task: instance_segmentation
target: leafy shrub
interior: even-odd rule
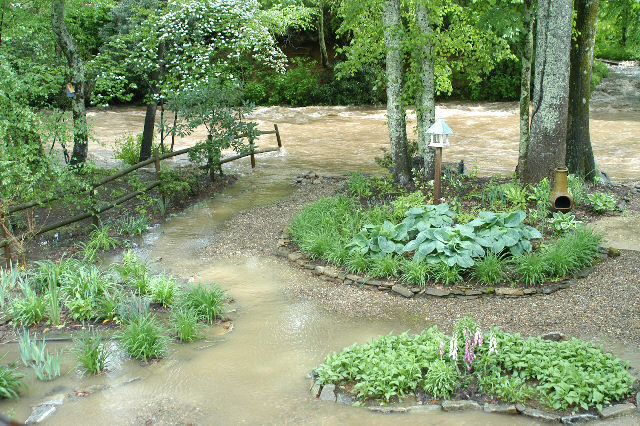
[[[114,158],[119,159],[129,165],[133,165],[139,162],[140,156],[140,152],[143,136],[141,133],[136,136],[130,135],[125,136],[114,141]]]
[[[616,206],[616,199],[615,195],[598,192],[588,195],[588,199],[592,207],[596,213],[602,213],[608,210],[615,210]]]
[[[109,226],[103,226],[99,228],[97,227],[89,234],[89,239],[87,243],[80,243],[83,247],[82,252],[83,250],[84,259],[92,262],[100,251],[108,251],[115,247],[119,244],[117,240],[109,236],[111,229]]]
[[[521,62],[513,58],[508,58],[502,60],[496,64],[494,68],[478,82],[473,81],[469,82],[469,92],[467,96],[473,100],[488,100],[495,101],[518,100],[520,92],[520,84]]]
[[[351,196],[356,197],[364,198],[368,197],[372,194],[368,178],[359,172],[354,172],[356,173],[352,173],[347,183],[347,187],[348,191]]]
[[[104,341],[101,333],[92,329],[82,331],[73,339],[76,346],[72,351],[75,354],[78,361],[78,366],[91,374],[99,374],[105,369],[109,352],[108,347]]]
[[[126,326],[120,337],[122,347],[128,354],[134,358],[144,361],[151,359],[161,358],[165,355],[167,346],[166,337],[163,335],[164,331],[160,326],[156,324],[155,317],[147,314],[129,322]]]
[[[550,224],[557,233],[562,234],[568,231],[576,229],[578,225],[583,222],[575,220],[575,215],[568,213],[554,212],[552,217],[549,221]]]
[[[586,203],[587,199],[587,188],[583,180],[580,176],[569,174],[567,177],[568,191],[574,200],[575,205],[581,205]]]
[[[424,377],[423,388],[426,392],[438,398],[448,399],[456,389],[460,380],[460,374],[455,364],[446,361],[442,359],[437,359],[429,365],[427,372]]]
[[[401,196],[395,200],[391,202],[393,210],[393,218],[398,221],[402,220],[405,216],[405,213],[409,210],[414,207],[419,207],[425,204],[426,198],[422,191],[418,190],[407,195]]]
[[[498,283],[504,280],[505,276],[505,265],[503,260],[499,256],[494,253],[490,253],[485,257],[476,261],[474,266],[473,273],[474,277],[482,284],[490,285]]]
[[[191,342],[199,338],[200,334],[198,320],[199,322],[199,316],[197,312],[190,309],[182,309],[173,310],[171,317],[171,323],[178,339],[183,342]]]
[[[0,366],[0,398],[13,399],[18,399],[20,392],[27,387],[23,381],[24,376],[15,369],[8,366]]]
[[[221,318],[224,314],[226,306],[227,297],[224,291],[215,283],[209,286],[201,285],[191,285],[186,288],[182,295],[181,303],[181,307],[191,310],[197,314],[200,320],[210,323],[217,319]]]

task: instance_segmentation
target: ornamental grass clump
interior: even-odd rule
[[[173,279],[164,275],[157,275],[152,277],[151,277],[149,285],[150,295],[152,301],[162,304],[165,307],[170,306],[176,300],[178,292],[178,287]]]
[[[181,309],[174,310],[171,315],[171,323],[177,338],[182,342],[192,342],[200,337],[200,331],[199,316],[197,312],[193,310],[184,308],[179,308]]]
[[[417,285],[422,287],[426,286],[426,282],[433,270],[432,264],[422,261],[408,260],[404,260],[400,268],[402,272],[401,276],[401,280],[408,285]]]
[[[216,284],[211,284],[210,286],[202,285],[191,285],[185,288],[181,299],[180,306],[196,313],[201,321],[212,323],[214,320],[219,319],[224,315],[228,298],[225,292]]]
[[[505,277],[505,261],[499,256],[494,253],[490,253],[483,258],[476,261],[472,271],[473,276],[481,283],[487,285],[492,285],[504,281]]]
[[[49,381],[60,375],[62,354],[59,352],[52,354],[46,350],[46,342],[44,338],[38,343],[37,333],[34,333],[32,340],[28,330],[24,330],[19,336],[18,345],[20,356],[25,366],[32,368],[40,381]]]
[[[7,399],[18,399],[21,391],[27,388],[23,380],[24,375],[20,373],[14,368],[2,365],[0,368],[0,398]]]
[[[82,331],[73,339],[76,346],[72,351],[76,357],[78,362],[78,367],[87,373],[96,375],[101,373],[106,367],[109,354],[109,348],[101,332],[97,332],[93,328]]]
[[[147,314],[136,319],[128,323],[120,336],[121,345],[126,352],[134,358],[144,361],[161,358],[166,354],[167,346],[167,339],[164,335],[164,329],[157,324],[154,316]]]

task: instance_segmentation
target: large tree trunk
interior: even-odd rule
[[[72,99],[74,145],[70,164],[75,165],[86,162],[88,150],[88,131],[86,122],[85,97],[86,86],[84,64],[79,55],[76,43],[69,32],[64,19],[64,0],[54,0],[52,4],[52,28],[58,43],[68,62],[71,72],[71,82],[76,93]]]
[[[405,109],[402,101],[403,81],[403,64],[401,47],[402,35],[402,30],[400,12],[400,0],[385,0],[383,14],[384,38],[386,49],[387,114],[393,164],[393,175],[395,180],[402,185],[408,184],[410,180],[410,164],[408,160]]]
[[[546,177],[552,180],[555,167],[565,167],[568,102],[569,59],[571,30],[571,0],[539,0],[538,9],[533,107],[531,119],[531,134],[529,149],[522,175],[523,180],[529,183],[535,183]]]
[[[319,45],[321,56],[321,63],[323,67],[327,68],[329,65],[327,50],[325,41],[324,20],[324,3],[322,0],[319,4],[318,25],[318,31]]]
[[[570,172],[588,179],[594,179],[596,175],[596,167],[590,139],[589,120],[590,88],[599,0],[575,0],[574,5],[577,12],[576,23],[577,41],[572,45],[570,57],[571,65],[569,91],[568,128],[567,132],[566,147],[567,165]]]
[[[530,139],[530,111],[531,89],[531,72],[533,56],[533,43],[534,25],[535,21],[531,5],[531,0],[525,0],[524,4],[523,23],[526,30],[523,37],[521,49],[521,65],[522,63],[521,76],[520,105],[520,129],[519,156],[516,171],[517,175],[521,175],[526,166],[526,159],[528,154]]]
[[[435,88],[434,79],[434,67],[433,32],[431,27],[429,14],[425,2],[419,0],[416,10],[416,18],[418,26],[424,37],[420,51],[419,70],[421,82],[421,87],[417,95],[416,105],[417,123],[418,145],[424,161],[424,174],[426,179],[430,180],[434,179],[435,164],[435,149],[428,146],[430,141],[430,136],[426,133],[428,129],[435,121],[435,105],[434,92]]]

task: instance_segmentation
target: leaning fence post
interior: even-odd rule
[[[251,140],[250,143],[250,154],[251,164],[251,168],[254,169],[256,165],[255,161],[254,146],[253,140]]]
[[[11,268],[12,260],[10,237],[8,234],[7,227],[11,225],[8,222],[9,218],[5,216],[0,213],[0,226],[2,227],[3,235],[5,242],[4,249],[4,253],[7,269]]]
[[[155,169],[156,179],[158,181],[160,181],[161,176],[160,174],[161,170],[159,154],[157,148],[153,151]],[[162,211],[166,213],[166,198],[164,193],[160,187],[161,202],[163,207]]]
[[[276,137],[279,149],[280,147],[281,149],[282,145],[281,139],[279,131],[278,126],[277,124],[274,124],[274,128],[276,133]]]

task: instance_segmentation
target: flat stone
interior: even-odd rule
[[[425,294],[438,297],[444,297],[449,296],[451,292],[447,289],[432,288],[428,288],[425,290]]]
[[[414,293],[409,289],[399,284],[397,284],[392,287],[392,291],[393,291],[407,298],[409,298],[413,297]]]
[[[304,267],[306,269],[311,270],[315,270],[315,265],[310,263],[309,264],[305,264]]]
[[[350,280],[356,283],[360,283],[364,282],[364,278],[363,277],[351,274],[347,274],[349,275],[346,275],[346,279]]]
[[[578,279],[586,278],[592,272],[593,272],[594,267],[590,267],[581,270],[574,274],[574,277]]]
[[[634,215],[632,216],[611,216],[603,217],[595,222],[589,223],[587,226],[596,231],[600,232],[604,236],[603,247],[611,247],[620,250],[631,250],[640,251],[640,235],[637,231],[640,227],[640,215]]]
[[[537,289],[535,288],[524,288],[523,291],[524,295],[532,295],[537,293]]]
[[[339,271],[336,269],[332,267],[324,267],[322,273],[326,276],[330,277],[331,278],[337,278],[339,274]]]
[[[470,400],[447,400],[442,402],[442,409],[445,411],[449,411],[474,410],[481,410],[482,408],[476,401]]]
[[[38,405],[32,412],[25,422],[25,424],[34,424],[39,423],[43,421],[53,414],[56,410],[56,406],[52,405]]]
[[[364,284],[367,285],[375,287],[386,286],[385,283],[387,282],[380,280],[370,279],[372,280],[368,280],[364,281]]]
[[[339,404],[348,405],[352,405],[353,403],[353,399],[349,396],[340,391],[336,391],[336,402]]]
[[[612,247],[610,247],[607,252],[607,255],[610,257],[614,258],[620,256],[621,253],[619,249]]]
[[[279,247],[277,253],[279,256],[286,257],[288,256],[290,252],[289,251],[286,247]]]
[[[524,295],[524,291],[523,290],[518,288],[504,287],[500,287],[495,289],[495,294],[499,296],[520,296]]]
[[[561,332],[557,331],[552,331],[541,335],[541,338],[545,340],[560,342],[561,341],[567,341],[571,339],[568,336]]]
[[[499,414],[517,414],[518,412],[514,404],[493,404],[485,403],[483,408],[485,412]]]
[[[466,289],[461,288],[457,287],[453,287],[452,289],[451,287],[451,294],[458,295],[465,295]]]
[[[278,247],[280,247],[285,246],[288,242],[287,240],[280,238],[277,243]]]
[[[536,419],[548,422],[559,422],[561,418],[559,415],[552,413],[540,410],[529,408],[525,408],[521,413],[522,415]]]
[[[579,414],[567,416],[561,418],[561,422],[566,425],[573,425],[581,423],[585,423],[591,421],[598,420],[598,417],[591,414],[585,413],[583,414]]]
[[[322,275],[324,271],[324,268],[325,267],[317,265],[319,266],[315,266],[315,268],[311,271],[315,274],[318,275]]]
[[[543,293],[549,295],[547,294],[551,294],[557,291],[560,288],[556,285],[552,285],[548,286],[545,286],[543,289]]]
[[[516,403],[515,406],[517,411],[520,413],[525,412],[523,411],[527,408],[521,403]]]
[[[466,296],[479,296],[483,294],[483,292],[479,290],[466,290],[465,293]]]
[[[414,293],[419,293],[421,290],[421,288],[417,286],[412,286],[410,290]]]
[[[48,399],[44,401],[39,403],[38,406],[51,405],[57,406],[62,405],[63,405],[66,399],[66,398],[65,394],[57,394],[52,396]]]
[[[320,393],[322,388],[321,385],[314,381],[310,389],[310,391],[314,398],[316,398],[318,397]]]
[[[416,405],[408,407],[407,406],[407,410],[412,411],[440,411],[443,407],[439,404],[423,404],[421,405]]]
[[[303,259],[299,259],[295,261],[298,265],[303,267],[308,263]]]
[[[475,295],[475,296],[460,295],[456,295],[456,298],[464,300],[469,300],[478,299],[480,296]]]
[[[617,404],[612,406],[606,407],[601,410],[599,410],[599,414],[602,419],[607,419],[625,415],[631,414],[636,412],[636,406],[631,403],[625,403],[621,404]]]
[[[342,282],[344,282],[344,284],[348,285],[352,285],[354,282],[352,280],[346,279]]]
[[[322,388],[321,392],[320,393],[319,399],[323,401],[330,401],[335,402],[336,400],[335,390],[336,386],[333,384],[325,384]]]
[[[565,289],[570,287],[575,284],[576,284],[576,282],[572,280],[566,280],[557,284],[558,289]]]
[[[379,406],[376,406],[372,407],[367,407],[369,410],[375,412],[388,414],[393,413],[405,413],[409,411],[407,408],[403,407],[395,407]]]
[[[303,258],[304,256],[302,253],[298,252],[292,252],[294,253],[289,253],[287,257],[288,257],[288,259],[295,262],[296,261]]]

